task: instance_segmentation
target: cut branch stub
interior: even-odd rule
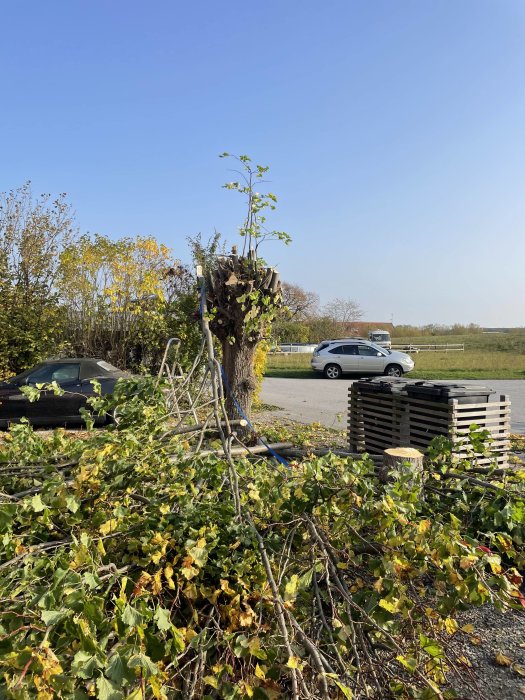
[[[383,463],[380,475],[381,482],[385,483],[391,479],[391,473],[395,471],[404,474],[409,474],[413,479],[414,483],[421,483],[423,474],[423,454],[418,450],[414,448],[404,447],[396,447],[385,450],[383,454]]]

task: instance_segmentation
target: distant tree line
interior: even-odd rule
[[[283,299],[284,307],[273,327],[273,340],[277,343],[315,343],[324,339],[363,334],[364,332],[353,327],[363,317],[363,311],[358,303],[349,298],[337,298],[321,307],[318,294],[304,289],[299,285],[284,282],[283,287]],[[484,332],[484,328],[477,324],[428,324],[419,326],[404,324],[391,327],[390,331],[393,338],[414,338],[438,336],[476,335]],[[514,328],[512,332],[525,332],[525,328]]]
[[[393,337],[419,337],[449,335],[469,335],[480,334],[484,331],[482,327],[473,323],[466,325],[457,323],[451,325],[427,324],[422,326],[404,325],[398,325],[394,327]]]
[[[33,196],[29,182],[22,187],[0,195],[0,377],[19,372],[46,357],[83,355],[103,358],[123,369],[153,369],[158,366],[167,339],[172,336],[181,337],[188,362],[200,337],[199,325],[194,318],[198,306],[193,274],[173,256],[171,251],[151,237],[127,237],[115,240],[103,235],[79,235],[71,207],[64,193],[53,199],[50,195]]]
[[[272,328],[272,338],[273,342],[314,343],[327,338],[338,337],[345,333],[344,329],[351,328],[352,323],[360,319],[364,313],[358,303],[352,299],[346,298],[336,298],[322,307],[317,293],[307,291],[295,284],[283,282],[283,307]]]

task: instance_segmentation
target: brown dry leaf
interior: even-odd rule
[[[496,654],[495,659],[496,663],[501,666],[507,666],[505,667],[511,666],[513,662],[512,659],[505,655],[500,651],[499,650]]]
[[[462,655],[458,657],[458,662],[468,667],[471,667],[472,665],[469,659],[463,655]]]
[[[513,663],[511,667],[511,669],[520,675],[525,677],[525,667],[522,665],[517,663]]]
[[[479,646],[482,644],[482,640],[481,637],[477,636],[471,636],[469,639],[470,643],[474,645]]]

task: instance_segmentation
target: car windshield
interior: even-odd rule
[[[383,334],[374,333],[371,337],[372,341],[377,342],[385,341],[389,341],[389,335],[385,333]]]

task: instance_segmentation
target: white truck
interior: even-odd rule
[[[378,329],[377,330],[369,331],[368,336],[368,340],[379,346],[391,350],[391,337],[389,331]]]

